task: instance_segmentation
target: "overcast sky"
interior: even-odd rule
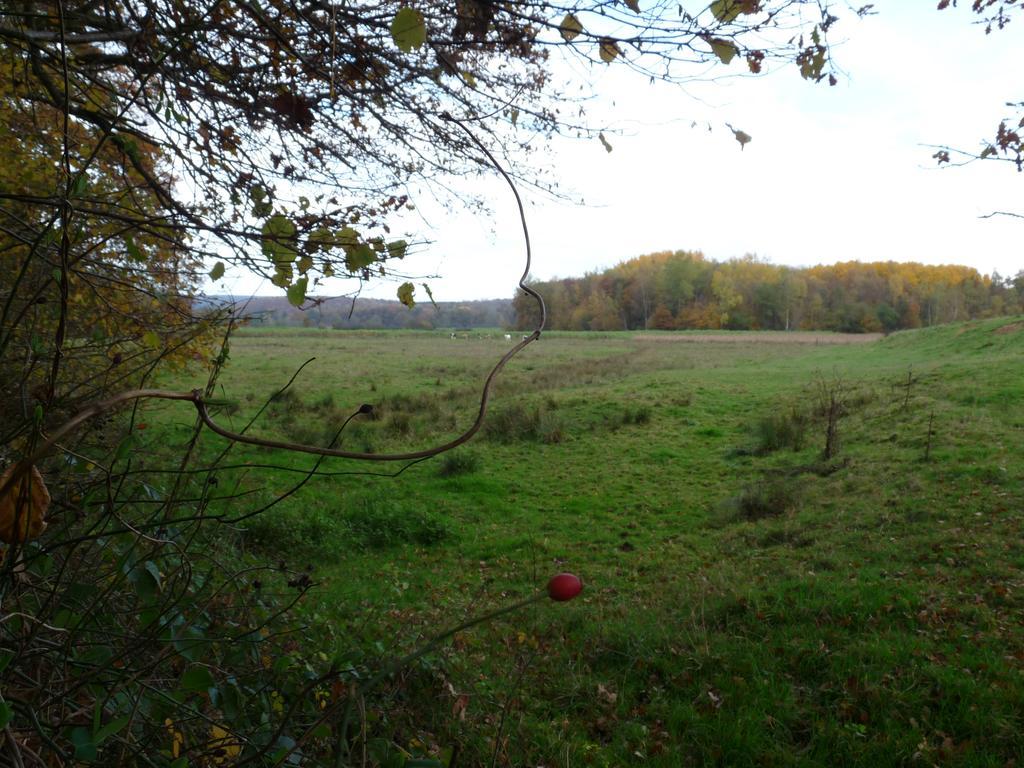
[[[974,23],[968,8],[937,12],[933,1],[879,0],[876,14],[860,21],[847,12],[840,25],[845,41],[833,54],[845,73],[836,87],[803,81],[794,64],[758,78],[736,77],[678,87],[651,85],[619,66],[602,66],[589,73],[600,99],[587,109],[591,123],[609,126],[610,153],[596,140],[557,139],[542,161],[557,170],[562,186],[586,204],[574,206],[525,189],[536,278],[567,277],[599,270],[635,256],[660,250],[699,250],[716,261],[753,253],[776,264],[807,265],[848,260],[891,260],[968,264],[985,273],[1014,274],[1024,268],[1024,221],[1006,217],[978,218],[995,210],[1024,212],[1024,176],[1007,163],[985,162],[954,168],[936,168],[931,144],[976,149],[1012,111],[1005,102],[1024,100],[1019,52],[1024,50],[1024,18],[989,36]],[[493,219],[442,209],[420,199],[417,213],[405,221],[412,239],[433,241],[403,266],[426,276],[438,301],[512,296],[523,265],[522,236],[513,198],[498,176],[475,184],[493,209]],[[224,283],[237,294],[281,292],[248,277]],[[393,298],[394,283],[365,290],[363,295]],[[743,151],[725,123],[753,136]],[[338,294],[351,287],[335,280],[318,293]],[[745,68],[738,58],[726,72]]]

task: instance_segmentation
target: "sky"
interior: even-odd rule
[[[536,160],[556,170],[562,187],[576,202],[559,201],[532,189],[522,189],[533,246],[533,278],[571,277],[601,270],[641,254],[667,250],[701,250],[707,258],[721,260],[753,254],[772,263],[801,266],[850,260],[888,260],[967,264],[986,274],[1014,275],[1024,267],[1024,220],[1007,217],[979,218],[994,211],[1024,212],[1024,177],[1010,163],[986,162],[939,168],[931,157],[937,144],[980,151],[982,139],[992,136],[1000,120],[1014,113],[1005,103],[1024,99],[1017,51],[1024,50],[1024,19],[987,36],[967,8],[936,12],[934,1],[878,0],[875,14],[860,20],[847,11],[841,19],[842,42],[832,52],[842,74],[836,87],[804,81],[793,64],[760,77],[722,77],[681,87],[648,83],[622,67],[601,65],[585,73],[598,97],[587,107],[590,123],[604,127],[611,153],[596,139],[559,138]],[[403,223],[411,240],[430,243],[407,258],[403,268],[426,279],[438,301],[512,297],[523,267],[524,249],[517,208],[508,188],[497,175],[471,183],[490,208],[490,215],[446,209],[422,197]],[[275,295],[281,291],[252,277],[229,272],[228,280],[210,289],[219,293]],[[393,299],[396,285],[387,282],[364,288],[363,296]],[[353,286],[334,279],[317,291],[321,295],[341,294]],[[749,134],[753,140],[742,149],[726,124]],[[739,58],[723,74],[746,70]]]

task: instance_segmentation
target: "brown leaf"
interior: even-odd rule
[[[29,471],[17,479],[8,489],[0,500],[0,539],[8,543],[22,542],[37,538],[47,526],[44,517],[51,500],[43,478],[34,465]],[[0,478],[0,487],[17,471],[23,470],[20,464],[14,464],[6,470]]]

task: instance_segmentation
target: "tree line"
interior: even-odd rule
[[[802,268],[773,265],[750,255],[722,262],[706,259],[701,252],[665,251],[630,259],[600,273],[533,283],[548,303],[548,328],[560,330],[720,329],[741,330],[827,330],[852,333],[887,332],[975,318],[1020,313],[1024,308],[1024,269],[1011,278],[982,274],[972,267],[956,265],[933,266],[912,262],[846,262]],[[516,328],[527,329],[536,323],[536,309],[521,290],[514,299]]]
[[[252,325],[320,328],[341,330],[346,329],[410,329],[421,330],[444,329],[505,328],[513,324],[512,302],[507,299],[496,299],[459,302],[417,303],[411,308],[397,301],[361,298],[355,301],[345,297],[316,300],[306,307],[297,308],[282,296],[254,297],[246,302],[244,310]],[[204,308],[217,307],[221,301],[215,297],[201,302]]]

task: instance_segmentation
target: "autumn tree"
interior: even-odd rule
[[[575,280],[560,280],[555,284],[537,283],[533,286],[547,295],[558,294],[561,308],[567,296],[578,296],[566,316],[564,308],[552,321],[552,328],[581,329],[587,325],[563,319],[591,317],[594,307],[611,298],[606,293],[594,296],[602,277],[613,277],[621,287],[615,307],[629,329],[734,329],[775,330],[818,329],[860,333],[895,330],[1022,311],[1016,281],[980,275],[975,269],[963,266],[930,266],[912,262],[850,262],[799,269],[772,265],[751,256],[718,262],[663,252],[631,259],[608,270],[605,276],[588,276]],[[646,318],[636,314],[636,299],[650,283],[662,286],[661,300]],[[664,287],[678,284],[681,262],[696,270],[684,293],[670,293]],[[532,316],[525,296],[516,296],[517,321],[523,328]],[[674,298],[679,300],[675,312],[666,302]]]

